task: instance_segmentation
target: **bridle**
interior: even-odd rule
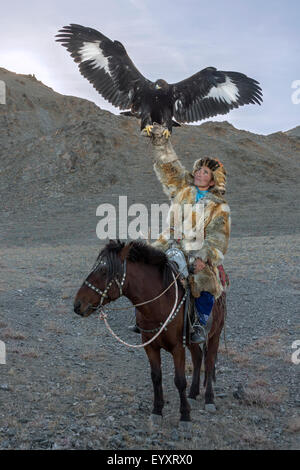
[[[98,310],[101,311],[103,307],[103,303],[105,298],[111,300],[108,294],[110,288],[114,282],[118,285],[120,293],[120,298],[123,294],[123,288],[125,283],[126,275],[126,257],[123,264],[124,268],[122,279],[121,278],[121,283],[116,277],[111,280],[103,291],[96,287],[92,284],[85,280],[83,284],[86,285],[100,295],[100,299],[99,303],[96,307],[90,306],[90,308],[96,311]],[[116,308],[113,310],[120,310],[129,309],[129,308],[142,306],[153,302],[163,296],[176,282],[181,273],[180,274],[180,270],[175,277],[173,273],[174,279],[165,290],[158,295],[153,298],[143,302],[127,307],[123,307],[120,309]],[[93,272],[102,264],[106,264],[103,260],[96,264],[92,271]]]
[[[126,275],[126,259],[124,259],[124,269],[122,278],[120,282],[116,277],[111,280],[103,291],[96,287],[85,279],[84,284],[86,285],[97,293],[100,297],[99,304],[95,307],[89,307],[97,312],[99,309],[100,315],[100,319],[104,320],[107,327],[113,336],[120,342],[125,345],[129,347],[138,348],[144,347],[153,342],[161,333],[165,328],[167,324],[174,319],[181,307],[187,296],[187,291],[184,295],[181,301],[176,309],[176,307],[178,300],[178,291],[177,280],[180,274],[180,271],[176,276],[172,272],[174,280],[164,291],[154,298],[139,304],[133,305],[133,307],[144,305],[150,303],[159,298],[175,284],[175,291],[176,291],[174,304],[172,309],[170,313],[165,322],[161,324],[160,328],[154,330],[144,331],[156,333],[150,340],[145,343],[137,345],[132,345],[127,343],[117,336],[112,330],[109,325],[107,321],[107,315],[102,311],[104,307],[103,306],[104,299],[107,298],[111,300],[108,294],[110,288],[114,282],[118,285],[120,292],[120,298],[123,294],[123,288],[125,283]],[[93,271],[95,271],[99,265],[106,263],[101,262],[94,267]],[[185,336],[183,336],[183,344],[185,348]]]
[[[126,258],[124,261],[123,267],[124,265],[123,275],[121,280],[120,282],[118,278],[113,278],[108,284],[103,291],[92,284],[86,280],[84,282],[85,286],[86,285],[98,294],[100,295],[100,299],[99,304],[95,307],[91,307],[95,310],[101,309],[105,298],[107,298],[110,300],[108,293],[111,287],[114,282],[116,283],[119,289],[120,293],[120,298],[123,294],[123,288],[125,283],[126,275]]]

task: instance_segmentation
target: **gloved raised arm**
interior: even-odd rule
[[[170,140],[163,135],[164,128],[159,125],[154,125],[151,134],[151,139],[153,146],[155,157],[154,170],[160,182],[162,183],[164,192],[169,198],[173,198],[182,188],[191,182],[191,178],[189,173],[180,162],[177,155],[174,150]]]

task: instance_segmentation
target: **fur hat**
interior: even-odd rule
[[[219,160],[210,158],[206,156],[205,158],[199,159],[194,162],[192,174],[194,176],[195,172],[201,168],[202,166],[206,166],[212,171],[215,184],[211,189],[211,192],[223,195],[227,189],[225,189],[226,183],[226,171],[223,165]]]

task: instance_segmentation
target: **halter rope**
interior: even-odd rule
[[[176,296],[174,304],[172,309],[168,317],[160,329],[151,339],[144,343],[137,345],[133,345],[128,343],[124,341],[118,336],[114,333],[107,321],[107,316],[104,312],[100,312],[99,318],[104,320],[106,326],[112,335],[114,337],[121,343],[128,347],[135,348],[139,348],[144,347],[148,345],[154,341],[161,333],[165,328],[167,324],[171,321],[171,316],[172,318],[178,299],[178,286],[176,282],[175,286],[176,292]],[[174,280],[175,278],[174,273],[172,273]],[[180,306],[181,308],[181,303]]]

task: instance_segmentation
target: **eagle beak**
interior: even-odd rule
[[[157,83],[155,86],[156,89],[161,89],[161,88]]]

